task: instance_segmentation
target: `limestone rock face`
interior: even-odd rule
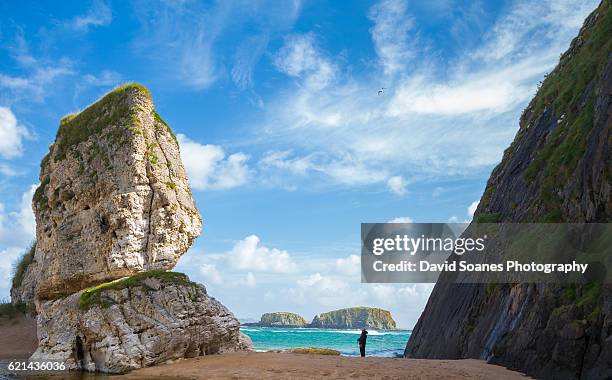
[[[68,369],[78,369],[114,373],[121,373],[174,359],[234,351],[251,347],[250,339],[240,333],[238,321],[231,312],[215,299],[209,296],[204,287],[192,282],[182,274],[170,272],[149,272],[143,274],[73,294],[65,298],[43,302],[38,317],[38,327],[39,347],[30,360],[57,360],[65,362]]]
[[[309,327],[322,328],[353,329],[370,328],[391,330],[397,328],[396,324],[389,311],[377,308],[363,307],[354,307],[323,313],[315,317]]]
[[[91,285],[150,270],[171,269],[201,231],[201,219],[194,203],[173,133],[156,112],[148,90],[138,85],[125,85],[113,91],[81,112],[63,118],[55,141],[41,164],[40,185],[33,199],[37,228],[37,243],[34,268],[45,268],[38,276],[35,293],[42,300],[73,293]]]

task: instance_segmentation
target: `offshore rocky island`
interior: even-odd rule
[[[251,349],[250,339],[239,332],[239,322],[229,310],[208,294],[203,286],[189,280],[186,275],[170,271],[200,233],[202,221],[193,199],[174,134],[155,110],[149,91],[139,84],[128,84],[114,90],[81,112],[63,117],[54,143],[41,163],[40,183],[33,200],[36,222],[36,243],[18,267],[11,294],[13,304],[27,304],[37,312],[38,348],[30,360],[44,361],[53,360],[65,362],[68,369],[121,373],[174,359]]]
[[[344,329],[357,329],[368,328],[386,330],[396,330],[397,326],[389,311],[378,308],[366,307],[352,307],[323,313],[314,317],[310,324],[301,316],[297,314],[288,312],[280,312],[266,313],[262,315],[259,322],[251,323],[245,323],[244,326],[298,328],[302,327],[315,328]]]

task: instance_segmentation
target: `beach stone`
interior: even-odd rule
[[[55,140],[41,164],[40,185],[34,194],[33,204],[36,220],[36,251],[30,271],[39,270],[38,274],[28,274],[24,289],[31,289],[32,281],[36,281],[34,297],[44,300],[70,294],[92,285],[150,270],[171,270],[201,232],[201,219],[193,199],[174,134],[157,113],[148,90],[138,84],[129,84],[115,89],[81,112],[63,118]]]
[[[191,282],[184,274],[160,271],[141,274],[97,287],[78,292],[62,299],[45,301],[41,304],[37,322],[38,328],[39,347],[29,360],[36,361],[58,360],[66,363],[67,369],[120,373],[177,359],[252,349],[251,339],[239,332],[240,323],[229,310],[214,298],[208,295],[204,286]]]

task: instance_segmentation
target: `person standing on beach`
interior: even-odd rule
[[[367,338],[367,335],[368,333],[366,329],[362,329],[362,331],[360,337],[358,338],[359,346],[361,357],[365,357],[365,350]]]

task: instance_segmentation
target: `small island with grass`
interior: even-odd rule
[[[392,316],[390,311],[378,308],[370,307],[351,307],[323,313],[314,317],[311,323],[307,323],[303,317],[297,314],[289,312],[278,312],[264,313],[261,317],[259,322],[249,323],[242,323],[243,326],[259,327],[308,328],[349,329],[361,329],[366,328],[386,330],[393,330],[397,329],[397,325]]]
[[[273,312],[269,313],[264,313],[261,317],[259,322],[251,323],[244,323],[243,325],[247,326],[260,327],[282,327],[293,328],[306,327],[307,321],[301,316],[297,314],[289,312]]]
[[[309,327],[318,328],[349,329],[358,329],[367,328],[387,330],[393,330],[397,329],[397,325],[390,312],[390,311],[378,308],[366,307],[352,307],[328,312],[315,316]]]

